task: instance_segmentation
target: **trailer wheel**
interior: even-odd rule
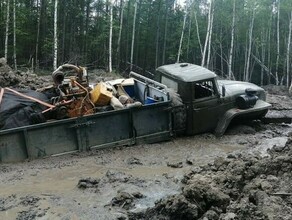
[[[186,128],[186,109],[179,94],[174,91],[173,89],[169,88],[166,90],[168,91],[171,103],[172,110],[172,114],[173,130],[175,135],[179,135],[184,133]]]

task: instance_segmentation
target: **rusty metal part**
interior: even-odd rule
[[[82,67],[80,67],[70,64],[64,64],[60,66],[52,73],[52,76],[55,84],[56,82],[57,86],[59,84],[61,84],[64,79],[64,76],[62,80],[62,70],[67,69],[73,69],[75,72],[77,77],[77,81],[81,83],[83,82],[83,76],[87,76],[86,68]]]
[[[86,97],[82,99],[80,98],[73,101],[68,105],[67,106],[68,117],[72,118],[74,117],[78,117],[84,115],[89,115],[94,113],[94,109],[91,104]]]
[[[85,115],[93,114],[95,112],[94,110],[95,106],[90,99],[89,94],[89,88],[86,88],[74,79],[72,77],[70,80],[70,85],[62,86],[63,85],[58,85],[58,89],[59,89],[61,95],[59,100],[63,100],[62,101],[55,103],[55,107],[59,109],[62,108],[66,107],[66,113],[67,117],[71,118],[74,117],[79,117]],[[64,111],[61,112],[64,113]]]
[[[54,104],[57,111],[61,108],[63,109],[66,108],[67,117],[77,117],[94,113],[95,106],[90,99],[89,94],[90,89],[87,81],[82,78],[87,76],[86,68],[77,66],[70,64],[65,64],[58,67],[52,74],[53,79],[57,90],[59,91],[60,95],[57,99],[58,101]],[[66,69],[72,69],[77,75],[66,80],[62,71]],[[53,107],[51,110],[55,110]],[[66,111],[62,111],[63,113]]]
[[[59,85],[62,84],[62,83],[64,79],[64,73],[61,71],[57,71],[52,74],[53,81],[55,85]]]

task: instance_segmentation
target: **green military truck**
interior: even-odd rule
[[[254,84],[246,82],[227,80],[220,80],[215,73],[198,65],[185,63],[181,64],[174,64],[162,66],[157,69],[155,77],[157,81],[165,85],[180,95],[183,108],[175,112],[179,115],[175,121],[177,125],[185,134],[190,135],[196,134],[209,131],[214,131],[218,135],[223,135],[230,122],[235,118],[239,118],[244,120],[249,119],[255,119],[263,117],[268,111],[270,104],[265,102],[266,98],[264,89]],[[181,111],[185,111],[184,115]]]
[[[84,116],[51,121],[8,129],[0,130],[0,162],[13,162],[50,156],[54,156],[88,150],[125,145],[132,145],[142,143],[153,143],[168,140],[177,134],[192,135],[213,130],[218,135],[222,135],[230,123],[234,118],[249,119],[256,119],[264,116],[270,106],[265,100],[265,93],[263,89],[251,83],[225,80],[219,80],[215,73],[197,65],[184,63],[161,66],[156,70],[155,81],[133,72],[129,73],[133,80],[134,84],[124,90],[134,99],[142,103],[142,106],[117,110],[104,111]]]

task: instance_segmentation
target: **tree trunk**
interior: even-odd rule
[[[249,34],[249,39],[248,50],[246,66],[246,70],[245,79],[243,79],[247,82],[250,81],[250,63],[251,53],[252,45],[253,31],[254,21],[255,13],[255,9],[253,9],[252,17],[250,25]]]
[[[158,61],[159,63],[158,59],[159,55],[158,57],[159,51],[159,46],[160,30],[160,14],[161,4],[161,0],[159,2],[157,17],[158,16],[157,20],[156,29],[156,46],[155,51],[156,49],[155,54],[155,70],[158,66]]]
[[[271,72],[271,31],[272,27],[271,29],[272,20],[272,16],[271,14],[268,27],[267,38],[268,39],[267,42],[268,46],[267,50],[268,48],[267,57],[268,55],[267,59],[269,72]],[[267,84],[269,85],[271,83],[271,79],[270,74],[268,75]]]
[[[232,79],[232,74],[233,76],[232,69],[233,53],[234,44],[234,40],[235,24],[235,17],[236,13],[235,12],[236,0],[232,0],[234,1],[233,4],[233,16],[232,20],[231,35],[231,40],[229,56],[228,67],[228,78],[231,79]]]
[[[169,12],[168,5],[166,5],[166,10],[165,21],[164,34],[163,45],[162,60],[162,64],[165,64],[165,60],[166,48],[166,40],[168,33],[168,14]]]
[[[135,56],[134,56],[133,60],[135,60],[135,63],[138,64],[140,63],[139,54],[140,49],[139,44],[141,28],[140,21],[141,15],[142,1],[138,0],[137,5],[136,19],[135,34],[135,39],[136,45],[134,51]],[[143,69],[147,68],[145,66],[148,60],[148,59],[144,59]],[[146,47],[149,48],[148,43],[149,45],[149,39],[145,44]],[[146,51],[145,56],[145,58],[148,53]],[[142,57],[141,60],[143,59]],[[144,61],[146,60],[146,62]]]
[[[35,62],[36,64],[35,67],[37,71],[39,68],[39,56],[38,58],[39,48],[40,32],[41,18],[42,4],[42,0],[38,3],[41,5],[38,6],[38,10],[37,27],[37,34],[36,39],[35,56]]]
[[[80,14],[78,22],[78,26],[80,27],[80,32],[79,36],[80,42],[81,43],[77,44],[79,48],[79,52],[81,56],[81,61],[84,62],[85,60],[85,35],[86,37],[85,30],[85,25],[86,9],[86,5],[85,0],[79,0]]]
[[[207,47],[209,42],[209,38],[211,26],[211,21],[212,5],[212,0],[210,0],[209,10],[208,15],[208,23],[206,36],[205,41],[204,47],[202,55],[202,59],[201,66],[205,66],[206,58]]]
[[[208,47],[208,51],[207,60],[206,64],[207,68],[210,68],[210,64],[211,48],[212,41],[213,25],[214,11],[214,7],[213,7],[211,15],[210,34],[209,33]]]
[[[126,22],[126,48],[125,53],[126,51],[125,58],[126,62],[130,61],[129,60],[129,42],[130,28],[131,24],[129,23],[130,17],[130,8],[131,4],[129,3],[132,1],[128,1],[127,10],[127,16],[125,20]]]
[[[192,23],[190,18],[189,22],[188,33],[187,48],[187,54],[186,52],[187,56],[186,58],[189,63],[189,55],[190,45],[191,31],[191,27]]]
[[[194,15],[196,27],[196,29],[198,41],[200,48],[201,56],[203,56],[202,46],[200,36],[198,23],[197,18],[196,11],[194,8]]]
[[[130,68],[132,71],[133,57],[134,49],[135,33],[136,20],[137,8],[137,0],[135,0],[134,7],[134,11],[133,26],[132,35],[131,50],[130,66]]]
[[[224,73],[224,67],[223,52],[223,35],[222,28],[223,30],[222,24],[221,22],[220,33],[220,40],[219,44],[220,52],[220,70],[221,68],[220,73],[220,74],[223,78],[225,74]]]
[[[262,38],[261,49],[262,59],[262,63],[265,64],[266,50],[266,43],[267,39],[264,37],[266,36],[264,32],[264,31],[261,32]],[[265,71],[262,65],[261,68],[261,78],[260,85],[263,86],[264,82],[264,71]]]
[[[119,32],[117,46],[117,53],[116,55],[117,59],[117,63],[119,69],[120,63],[120,54],[121,40],[123,25],[123,15],[125,3],[124,5],[123,0],[121,0],[121,6],[120,19]]]
[[[181,35],[179,46],[177,58],[177,61],[175,62],[179,63],[180,59],[181,50],[182,44],[184,33],[186,21],[187,15],[188,11],[187,13],[188,8],[186,6],[186,9],[184,17],[182,30]]]
[[[15,0],[13,0],[13,53],[14,65],[14,69],[17,70],[17,66],[16,51],[16,7]]]
[[[91,11],[90,10],[90,6],[91,0],[87,0],[86,3],[86,16],[85,23],[84,40],[84,52],[85,52],[84,56],[85,56],[84,60],[87,64],[88,60],[88,35],[89,29],[90,15]]]
[[[247,59],[248,49],[247,51],[248,45],[248,39],[247,35],[248,35],[246,32],[246,38],[244,54],[244,68],[242,80],[244,81],[246,77],[247,71],[246,69],[247,65]]]
[[[67,53],[66,48],[66,29],[67,25],[66,27],[67,21],[66,23],[67,18],[67,14],[66,12],[67,10],[65,6],[63,16],[63,22],[62,26],[63,24],[62,30],[63,34],[62,35],[62,63],[66,62],[65,61],[66,53]]]
[[[7,8],[6,21],[6,25],[5,40],[5,49],[4,56],[7,61],[8,53],[8,43],[9,29],[10,13],[10,0],[7,0]]]
[[[111,74],[112,70],[112,37],[113,21],[113,5],[111,1],[110,2],[110,9],[109,13],[110,19],[109,37],[109,71]]]
[[[53,68],[56,69],[57,67],[57,62],[58,48],[57,29],[57,25],[58,17],[57,19],[58,9],[58,0],[55,0],[54,13],[54,53]]]
[[[292,10],[290,14],[289,30],[288,38],[287,49],[286,61],[287,65],[287,88],[290,84],[292,85],[290,78],[291,77],[290,74],[290,55],[291,39],[292,23]],[[290,85],[291,89],[292,89],[292,88]]]
[[[276,78],[276,85],[279,85],[279,81],[278,70],[279,63],[280,49],[280,39],[279,41],[280,37],[279,35],[280,29],[279,31],[280,27],[280,0],[277,1],[279,1],[278,4],[277,20],[277,50],[276,65],[276,74],[275,72]]]

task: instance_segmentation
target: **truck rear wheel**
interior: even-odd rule
[[[169,88],[166,90],[168,91],[171,103],[172,111],[172,119],[173,131],[175,135],[180,135],[185,133],[186,125],[186,109],[179,94],[174,91],[173,89]]]

